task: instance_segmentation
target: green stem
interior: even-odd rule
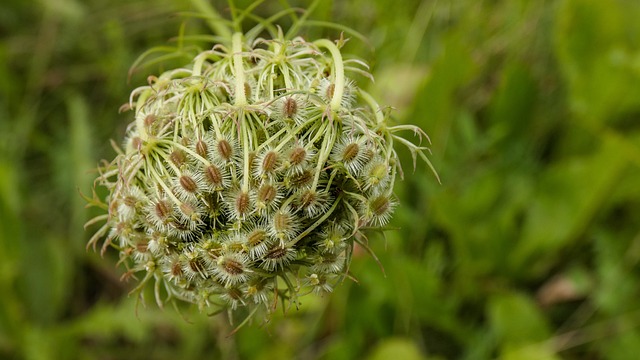
[[[344,69],[344,65],[340,51],[336,45],[331,41],[326,39],[316,40],[315,45],[328,49],[333,59],[335,83],[334,84],[334,93],[330,103],[332,111],[337,111],[341,108],[341,103],[344,91],[345,82]]]
[[[249,155],[249,149],[248,128],[247,130],[248,125],[243,112],[240,114],[242,117],[242,122],[240,126],[242,126],[241,132],[242,132],[243,145],[244,159],[244,166],[243,183],[242,190],[244,193],[248,193],[249,189],[250,170]]]
[[[242,53],[242,33],[237,32],[233,34],[232,41],[232,47],[233,61],[235,76],[235,105],[240,106],[247,104],[246,96],[245,91],[245,76],[242,62],[243,58]]]
[[[222,37],[227,38],[231,36],[231,31],[225,26],[222,18],[212,5],[206,0],[190,0],[193,5],[199,12],[207,15],[207,22],[210,27],[214,32]]]
[[[151,89],[149,88],[143,92],[138,98],[135,106],[137,115],[136,122],[136,128],[138,132],[140,139],[144,141],[147,141],[149,137],[144,125],[145,117],[139,116],[138,114],[145,103],[151,94]]]

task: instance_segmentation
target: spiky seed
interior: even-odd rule
[[[136,136],[131,139],[131,147],[136,150],[139,151],[142,147],[143,142],[141,138]]]
[[[277,247],[273,249],[272,249],[266,253],[264,257],[267,259],[271,259],[275,260],[283,258],[287,253],[287,252],[286,248],[282,247]]]
[[[242,264],[232,259],[221,257],[223,260],[221,265],[226,272],[232,275],[239,275],[245,272],[244,271]]]
[[[274,171],[276,167],[278,159],[278,154],[274,151],[270,151],[265,154],[265,155],[262,161],[261,168],[262,166],[262,171],[266,173],[269,173]]]
[[[335,89],[335,84],[332,83],[328,85],[326,90],[325,97],[328,99],[332,99],[334,95]]]
[[[179,177],[179,182],[182,188],[186,191],[190,193],[194,193],[198,190],[198,186],[193,178],[187,175],[183,175]]]
[[[250,204],[250,199],[249,194],[244,192],[240,192],[238,196],[235,200],[235,211],[242,216],[249,212]]]
[[[267,234],[265,230],[261,229],[254,229],[247,237],[247,244],[252,247],[258,246],[259,245],[264,242],[267,238]]]
[[[204,172],[205,178],[209,183],[210,184],[218,187],[222,185],[223,180],[222,175],[220,169],[216,166],[212,164],[206,167]]]
[[[248,99],[250,99],[252,94],[252,90],[250,84],[247,82],[245,82],[244,85],[244,89],[245,97]]]
[[[226,161],[230,161],[232,159],[233,153],[233,148],[229,142],[225,139],[220,139],[217,144],[217,148],[218,152],[222,159]]]
[[[291,187],[296,188],[301,188],[310,185],[310,184],[313,180],[313,176],[314,176],[313,172],[307,169],[306,169],[302,171],[302,172],[294,174],[290,177],[290,181]]]
[[[269,184],[265,184],[259,188],[258,193],[258,201],[262,203],[268,204],[275,200],[277,193],[276,189],[273,185]]]
[[[356,143],[349,143],[344,149],[342,153],[342,160],[345,162],[349,162],[354,160],[358,155],[360,149],[358,144]]]
[[[384,196],[379,196],[375,198],[370,202],[370,208],[374,215],[378,216],[382,216],[383,215],[389,210],[390,206],[390,202],[388,197]]]
[[[124,198],[123,203],[127,206],[132,208],[136,206],[138,200],[136,197],[129,195]]]
[[[160,200],[156,203],[155,208],[155,212],[157,216],[157,217],[166,222],[172,214],[172,208],[168,201],[164,200]]]
[[[298,111],[298,107],[297,103],[295,99],[291,97],[287,97],[283,103],[283,107],[282,111],[286,118],[293,118],[293,116],[295,116]]]
[[[145,117],[144,122],[145,127],[149,127],[153,125],[156,121],[157,119],[156,115],[152,114],[149,114]]]
[[[300,197],[300,204],[302,208],[306,208],[314,204],[314,203],[317,199],[317,194],[313,191],[305,191]]]
[[[204,158],[206,158],[208,151],[208,146],[206,142],[201,139],[197,141],[195,145],[195,149],[197,154]]]
[[[178,262],[174,262],[176,263],[173,263],[170,270],[171,270],[171,275],[173,275],[175,277],[181,277],[183,274],[183,272],[181,264]]]
[[[184,165],[186,163],[187,159],[186,155],[183,150],[179,149],[176,149],[170,153],[170,159],[176,166],[180,167]]]
[[[299,165],[304,161],[307,155],[307,151],[302,147],[297,147],[293,149],[289,155],[289,161],[293,166]]]

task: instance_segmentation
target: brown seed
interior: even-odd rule
[[[227,290],[227,295],[228,293],[229,297],[235,300],[241,300],[243,295],[241,291],[242,290],[240,290],[236,288],[232,288]]]
[[[330,99],[334,96],[335,88],[335,83],[334,85],[333,83],[329,85],[326,90],[326,95],[325,93],[326,98]]]
[[[222,264],[224,271],[232,275],[239,275],[243,273],[244,272],[243,267],[241,263],[231,259],[225,258]]]
[[[175,149],[170,155],[170,159],[175,165],[179,167],[183,165],[186,161],[186,155],[182,150],[178,149]]]
[[[123,203],[127,206],[132,208],[136,206],[137,200],[134,196],[126,196],[124,199]]]
[[[199,273],[203,273],[204,271],[204,267],[201,260],[198,258],[194,258],[189,260],[188,264],[190,268],[193,272]]]
[[[251,90],[251,85],[250,87],[249,83],[245,82],[244,85],[244,90],[245,96],[248,100],[250,98],[252,93]]]
[[[136,245],[136,247],[137,251],[141,253],[146,253],[148,249],[148,243],[144,241],[141,242]]]
[[[131,144],[133,148],[139,151],[142,147],[143,142],[142,141],[140,137],[135,137],[131,139]]]
[[[260,244],[264,241],[266,240],[267,235],[265,230],[261,229],[257,229],[252,232],[251,232],[247,238],[247,242],[250,246],[254,247]]]
[[[268,259],[279,259],[285,257],[287,253],[287,249],[283,247],[277,247],[273,249],[272,249],[266,253],[264,257]]]
[[[181,187],[185,190],[190,193],[195,193],[198,189],[198,187],[196,183],[193,178],[187,175],[182,175],[179,180]]]
[[[208,148],[207,143],[202,140],[201,139],[197,141],[195,147],[196,153],[202,157],[206,157],[207,156]]]
[[[375,215],[380,216],[384,214],[388,211],[390,206],[390,202],[388,198],[384,196],[378,196],[371,201],[369,206],[371,210]]]
[[[309,184],[313,179],[313,173],[309,170],[305,170],[301,172],[293,175],[290,179],[291,185],[294,187],[302,187]]]
[[[297,102],[291,97],[289,97],[285,99],[283,106],[283,112],[286,118],[291,118],[297,114],[298,108]]]
[[[160,219],[165,220],[166,220],[171,216],[172,210],[170,206],[167,201],[161,200],[156,203],[155,210],[156,214]]]
[[[259,201],[264,203],[268,203],[272,202],[275,198],[277,194],[275,187],[269,184],[264,184],[258,191],[258,199]]]
[[[306,150],[302,147],[296,147],[290,154],[289,156],[289,160],[292,165],[298,165],[302,163],[305,159],[307,154]]]
[[[346,162],[348,162],[354,160],[358,154],[359,150],[359,147],[357,143],[349,143],[345,148],[342,153],[342,160]]]
[[[154,124],[157,119],[157,118],[154,114],[150,114],[146,116],[144,120],[144,124],[147,128],[148,127]]]
[[[287,212],[278,211],[274,216],[273,221],[273,225],[276,231],[279,232],[284,232],[290,229],[291,227],[291,215]]]
[[[316,192],[312,190],[308,190],[303,193],[300,197],[300,204],[302,208],[306,208],[310,206],[315,202],[316,202],[318,197]]]
[[[195,216],[196,211],[195,207],[192,205],[187,203],[183,203],[181,204],[180,205],[180,209],[183,214],[191,218],[194,214]]]
[[[262,169],[265,173],[269,173],[274,171],[276,167],[278,159],[278,155],[275,151],[270,151],[265,154],[265,155],[262,162]]]
[[[249,210],[250,201],[249,194],[247,193],[241,192],[238,196],[235,201],[235,208],[238,213],[238,214],[242,215],[246,214]]]
[[[183,271],[180,262],[177,261],[173,263],[171,267],[171,275],[175,277],[179,277],[183,275]]]
[[[218,152],[222,158],[226,161],[229,161],[233,155],[233,149],[231,145],[227,140],[223,139],[222,139],[218,141],[217,148]]]
[[[220,186],[222,183],[222,176],[220,171],[219,168],[214,165],[209,165],[205,170],[204,174],[207,181],[212,185],[216,186]]]

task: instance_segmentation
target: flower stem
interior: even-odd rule
[[[247,103],[246,99],[245,88],[245,76],[242,61],[242,33],[238,32],[233,34],[232,41],[232,46],[233,62],[235,74],[235,106],[241,106]]]
[[[314,42],[317,46],[328,49],[333,59],[334,67],[334,74],[335,80],[333,96],[330,103],[332,112],[340,110],[342,98],[343,96],[345,83],[344,66],[341,54],[339,48],[331,41],[326,39],[322,39]]]

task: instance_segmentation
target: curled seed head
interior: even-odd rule
[[[317,193],[314,191],[309,190],[302,193],[300,197],[300,204],[302,208],[306,208],[312,205],[317,201],[318,197],[317,198]]]
[[[293,238],[297,234],[299,226],[299,219],[294,215],[289,207],[286,207],[275,212],[272,217],[271,222],[271,230],[270,228],[271,235],[281,240]]]
[[[365,217],[374,224],[380,226],[387,224],[391,217],[395,204],[395,203],[391,197],[384,195],[377,195],[367,201],[367,205]]]

